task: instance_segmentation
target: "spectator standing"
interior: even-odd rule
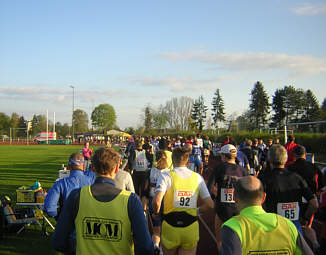
[[[84,186],[92,184],[94,181],[94,177],[89,177],[91,176],[84,175],[84,156],[79,153],[74,153],[69,157],[68,168],[70,171],[69,177],[58,180],[51,188],[48,193],[45,199],[44,204],[44,210],[49,216],[57,219],[61,210],[71,191],[75,189],[80,188]]]
[[[85,142],[84,147],[82,151],[82,153],[84,157],[84,170],[89,170],[91,163],[91,157],[93,152],[91,148],[89,148],[89,142]]]

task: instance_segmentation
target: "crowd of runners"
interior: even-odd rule
[[[288,143],[281,145],[279,139],[252,139],[246,139],[238,145],[231,137],[227,137],[223,143],[214,143],[206,136],[197,135],[192,137],[130,137],[121,148],[122,157],[116,155],[109,141],[106,146],[93,153],[87,141],[81,154],[73,154],[69,159],[70,169],[78,172],[56,183],[50,190],[45,202],[45,212],[59,220],[52,241],[55,248],[68,254],[76,252],[80,254],[86,251],[95,254],[93,249],[98,250],[105,249],[105,241],[110,244],[113,239],[115,244],[111,249],[119,254],[182,254],[196,254],[199,233],[198,222],[200,215],[215,208],[215,241],[217,245],[216,254],[241,254],[254,251],[258,254],[273,254],[269,252],[282,252],[274,254],[326,254],[326,201],[325,174],[307,155],[305,147],[295,143],[294,136],[288,136]],[[131,231],[124,230],[119,224],[114,226],[112,216],[99,205],[91,200],[92,195],[98,201],[114,205],[111,209],[119,220],[129,222]],[[118,205],[112,201],[120,199],[123,204],[125,194],[128,205],[121,209],[120,219]],[[134,248],[124,249],[124,253],[118,253],[119,243],[123,246],[134,244]],[[90,185],[90,196],[82,187]],[[88,212],[89,207],[83,199],[96,208]],[[114,238],[114,231],[120,234],[120,241]],[[133,242],[124,236],[133,234]],[[78,241],[68,244],[64,238]],[[84,174],[79,174],[80,168],[84,168]],[[106,228],[105,234],[101,233],[101,228]],[[57,212],[59,207],[63,213]],[[104,190],[105,185],[110,188]],[[61,206],[56,206],[59,201]],[[86,243],[78,246],[82,242]]]

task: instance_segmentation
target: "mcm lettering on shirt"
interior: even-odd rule
[[[103,218],[85,217],[83,220],[83,238],[86,239],[99,240],[103,240],[117,242],[121,240],[122,238],[122,222],[118,220],[108,219]]]
[[[196,208],[197,202],[196,196],[196,192],[195,191],[183,190],[176,190],[174,193],[174,207],[179,208]]]
[[[278,214],[284,217],[289,219],[290,220],[298,220],[299,218],[299,210],[300,212],[299,203],[297,202],[291,202],[287,203],[278,203],[277,206],[277,214]]]
[[[234,189],[232,188],[221,188],[221,202],[226,203],[235,203],[234,198]]]

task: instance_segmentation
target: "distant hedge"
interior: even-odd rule
[[[226,136],[228,136],[234,140],[238,144],[242,143],[245,138],[253,139],[256,138],[262,138],[266,142],[270,138],[274,139],[275,138],[279,138],[282,145],[284,142],[284,134],[282,133],[276,135],[272,135],[268,133],[252,132],[240,132],[238,133],[224,133],[220,135],[207,133],[202,133],[202,136],[208,136],[212,142],[219,142],[223,143],[226,139]],[[296,137],[295,142],[304,146],[308,152],[319,153],[326,153],[326,133],[298,133],[293,135]],[[183,137],[195,136],[196,134],[188,132],[182,132],[178,133],[165,134],[163,135],[168,135],[172,137],[179,135]]]

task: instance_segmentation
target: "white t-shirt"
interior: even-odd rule
[[[171,179],[170,172],[161,172],[161,173],[158,177],[157,183],[156,186],[155,193],[159,191],[163,192],[165,194],[167,190],[171,187]],[[205,199],[210,196],[210,195],[205,182],[202,176],[197,173],[194,174],[198,175],[199,196],[203,199]],[[172,170],[176,172],[178,176],[184,179],[187,179],[191,177],[192,173],[194,173],[194,172],[189,169],[186,167],[176,167]]]

